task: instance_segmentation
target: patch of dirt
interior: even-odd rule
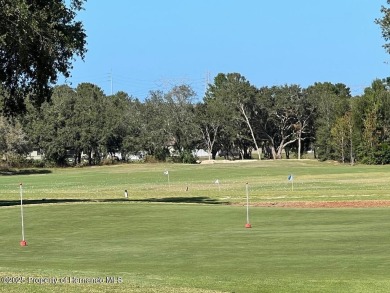
[[[217,160],[206,160],[200,161],[200,164],[225,164],[240,163],[257,162],[259,161],[254,159],[250,160],[231,160],[219,159]]]
[[[390,200],[357,200],[353,201],[297,201],[275,202],[264,202],[250,203],[250,207],[276,207],[281,208],[279,207],[290,208],[367,208],[386,207],[390,207]],[[245,206],[247,203],[238,203],[232,205],[240,205]]]

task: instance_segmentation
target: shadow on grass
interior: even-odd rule
[[[228,204],[228,202],[223,202],[207,197],[169,197],[165,198],[155,198],[143,199],[137,200],[138,199],[131,200],[131,199],[128,201],[145,202],[166,203],[184,203],[205,204]]]
[[[128,202],[128,200],[124,199],[101,199],[103,200],[95,199],[41,199],[33,200],[23,199],[23,205],[45,204],[49,204],[70,203],[80,203],[107,202]],[[0,207],[5,206],[13,206],[20,205],[20,200],[0,200]]]
[[[131,202],[136,202],[159,203],[182,203],[205,204],[228,204],[228,202],[223,202],[207,197],[171,197],[167,198],[160,198],[138,199],[39,199],[33,200],[23,199],[23,205],[46,204],[74,203],[100,203]],[[20,205],[20,200],[0,200],[0,207],[9,206],[15,206]]]
[[[47,174],[52,173],[52,171],[45,169],[26,169],[18,170],[4,169],[0,169],[0,175],[3,176],[23,175],[27,175],[42,174]]]

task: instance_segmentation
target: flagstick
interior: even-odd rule
[[[292,193],[294,189],[294,183],[293,185],[294,181],[294,177],[291,173],[291,183]]]
[[[167,175],[168,181],[168,186],[170,190],[170,181],[169,172],[170,171],[166,170],[164,171],[164,175]]]
[[[221,188],[220,190],[220,183],[218,178],[214,183],[218,185],[218,189],[220,193]]]
[[[247,228],[251,228],[251,225],[249,221],[249,190],[248,183],[246,183],[246,189],[247,205],[247,222],[245,226]]]
[[[20,192],[21,208],[21,216],[22,232],[22,241],[20,241],[20,245],[22,246],[26,246],[27,244],[25,240],[24,227],[24,221],[23,204],[23,196],[22,183],[20,183]]]
[[[291,189],[293,192],[294,187],[293,186],[294,178],[292,174],[291,173],[288,177],[288,180],[291,181]]]

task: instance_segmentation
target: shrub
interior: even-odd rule
[[[169,150],[166,148],[157,148],[155,151],[154,156],[156,160],[161,161],[166,161],[167,157],[171,156],[170,155]]]
[[[191,164],[195,164],[197,162],[198,158],[192,154],[193,153],[189,151],[185,151],[180,154],[180,160],[182,163]]]

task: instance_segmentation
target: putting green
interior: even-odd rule
[[[246,215],[245,207],[214,204],[150,204],[131,202],[31,204],[25,206],[25,232],[28,246],[20,247],[20,206],[2,207],[0,215],[0,261],[1,279],[0,292],[389,292],[390,257],[387,250],[389,244],[390,214],[387,208],[361,209],[312,209],[250,208],[251,229],[245,229]],[[20,278],[21,283],[7,284],[9,277]]]

